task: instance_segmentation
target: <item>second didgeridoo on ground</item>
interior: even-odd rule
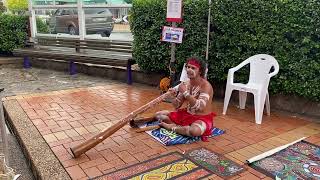
[[[70,148],[74,158],[78,157],[82,154],[86,152],[113,134],[128,123],[130,122],[130,120],[137,116],[137,115],[146,111],[147,110],[163,101],[169,94],[169,92],[168,92],[164,94],[155,99],[132,112],[128,115],[112,126],[103,130],[99,133],[91,138],[86,140],[80,144]]]

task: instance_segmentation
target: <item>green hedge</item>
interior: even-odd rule
[[[0,14],[0,53],[10,53],[16,48],[23,47],[27,38],[27,30],[28,18],[27,16],[15,15]],[[40,19],[38,17],[36,20],[37,27],[37,31],[40,33],[47,33],[49,32],[49,28],[47,24]]]
[[[49,33],[49,26],[39,18],[36,18],[36,22],[37,30],[38,33]]]
[[[26,18],[23,16],[8,15],[4,14],[0,14],[0,53],[8,53],[12,52],[15,48],[23,46],[27,35],[27,27]]]
[[[272,78],[269,90],[273,93],[294,94],[315,100],[320,102],[320,36],[319,32],[320,22],[320,1],[316,1],[308,0],[304,1],[282,0],[242,0],[238,1],[230,0],[213,0],[211,9],[213,21],[212,26],[213,31],[210,36],[209,71],[208,77],[211,82],[218,83],[225,83],[227,76],[228,69],[237,65],[247,58],[255,54],[264,53],[272,55],[278,60],[280,67],[280,71],[278,75]],[[165,22],[166,10],[166,1],[158,0],[134,0],[131,15],[131,26],[134,37],[134,56],[143,70],[157,72],[168,71],[167,65],[170,59],[170,48],[169,43],[161,42],[160,39],[162,26],[171,24]],[[205,57],[206,42],[207,14],[208,9],[207,0],[184,0],[184,10],[183,23],[177,25],[185,28],[185,35],[182,44],[177,45],[176,57],[178,66],[181,67],[183,61],[188,57],[194,55]],[[248,69],[237,73],[236,78],[240,81],[246,81],[248,74]]]
[[[160,41],[162,28],[165,25],[170,26],[170,23],[167,23],[165,19],[166,13],[166,1],[158,0],[133,0],[133,6],[130,17],[132,22],[130,26],[134,36],[133,47],[133,55],[142,69],[148,71],[157,72],[168,71],[168,64],[170,60],[170,43]],[[205,56],[205,52],[206,42],[202,40],[206,38],[207,14],[205,10],[209,7],[205,1],[187,0],[183,2],[184,4],[184,22],[176,25],[180,27],[184,27],[184,35],[182,44],[177,44],[176,57],[178,63],[180,67],[182,62],[184,61],[187,56]]]

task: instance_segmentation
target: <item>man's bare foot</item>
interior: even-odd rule
[[[133,119],[131,120],[130,120],[129,124],[131,128],[139,128],[139,126],[135,123]]]
[[[151,116],[153,117],[141,117],[133,119],[130,120],[129,125],[133,128],[139,128],[139,124],[140,125],[153,121],[156,121],[155,117]]]
[[[173,127],[177,127],[175,126],[177,125],[173,124],[166,123],[162,121],[159,125],[164,128],[171,131]]]

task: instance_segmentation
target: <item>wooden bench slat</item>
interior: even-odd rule
[[[54,53],[54,51],[48,51],[46,52],[37,50],[33,51],[20,49],[21,50],[15,50],[14,53],[16,55],[27,55],[29,56],[41,58],[42,57],[44,58],[63,59],[69,60],[78,59],[73,61],[78,61],[80,58],[82,61],[89,62],[89,59],[101,59],[102,61],[107,60],[111,62],[112,61],[116,61],[121,64],[126,65],[127,62],[130,57],[116,56],[103,56],[101,53],[101,56],[89,56],[88,54],[74,53],[67,53],[69,54],[63,53]]]
[[[85,39],[87,40],[72,39],[68,39],[56,38],[52,39],[54,38],[39,38],[37,39],[38,43],[40,41],[51,41],[68,42],[85,42],[99,44],[108,44],[121,45],[132,46],[132,43],[128,41],[123,41],[107,40],[91,40]]]
[[[124,49],[110,48],[106,48],[100,47],[102,48],[98,47],[85,47],[87,46],[83,47],[83,46],[79,48],[81,49],[86,49],[101,50],[110,51],[121,52],[130,53],[133,51],[129,49]]]
[[[45,46],[51,46],[64,47],[82,49],[91,49],[108,51],[112,51],[123,52],[132,53],[132,47],[126,44],[126,45],[120,44],[122,45],[116,44],[117,45],[111,44],[107,44],[99,43],[92,41],[79,41],[81,40],[75,41],[66,40],[50,39],[42,40],[44,39],[40,40],[38,40],[38,45]]]
[[[44,55],[48,55],[57,56],[55,55],[70,56],[89,57],[106,58],[115,59],[126,59],[131,58],[131,56],[125,55],[118,55],[110,54],[112,55],[102,54],[103,53],[99,54],[92,55],[85,53],[79,53],[64,51],[48,51],[36,50],[20,49],[16,49],[18,50],[14,50],[14,54],[18,55],[19,54],[28,54],[33,55],[34,53],[34,56],[38,54]]]
[[[76,48],[83,49],[87,48],[85,49],[91,48],[91,49],[108,50],[110,51],[115,50],[113,51],[121,50],[129,52],[132,52],[131,47],[127,46],[119,46],[109,45],[111,46],[102,45],[84,44],[77,44],[67,43],[55,42],[51,42],[49,43],[41,43],[42,46],[49,46],[66,47]]]
[[[37,42],[32,45],[37,48],[28,48],[16,49],[13,51],[14,55],[19,56],[28,56],[37,58],[52,59],[77,62],[80,63],[86,63],[126,67],[130,62],[130,64],[134,62],[132,59],[132,42],[127,41],[103,40],[97,40],[89,39],[81,40],[77,39],[59,38],[41,37],[37,37],[35,42]]]

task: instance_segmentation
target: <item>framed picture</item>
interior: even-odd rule
[[[164,26],[162,30],[162,36],[161,40],[163,41],[175,43],[182,43],[183,31],[185,29],[181,28],[178,28],[166,26]]]

